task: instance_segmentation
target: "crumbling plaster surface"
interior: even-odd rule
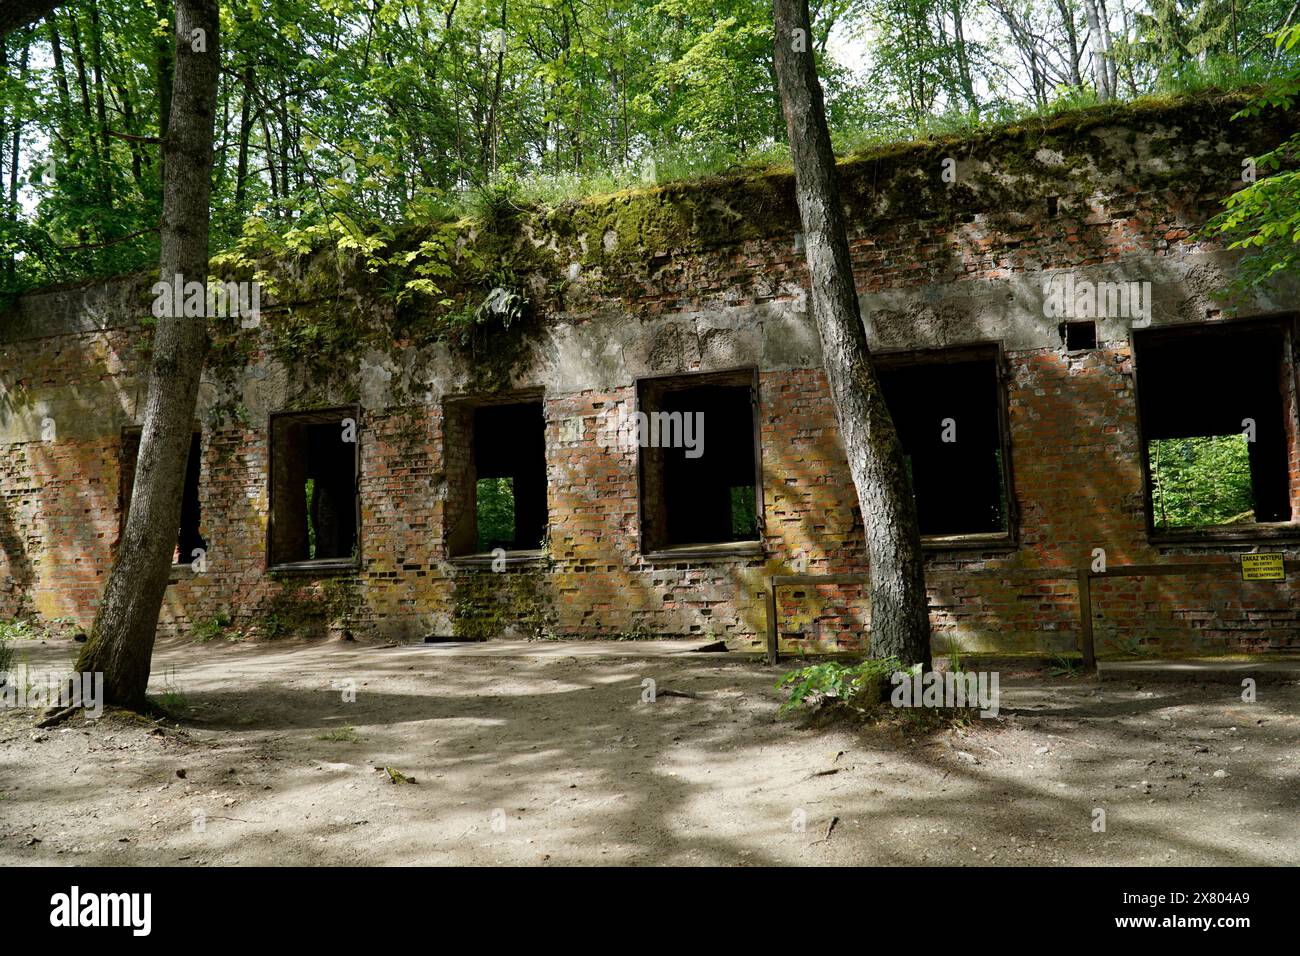
[[[1072,274],[1076,282],[1151,282],[1152,313],[1149,319],[1117,317],[1098,320],[1099,342],[1125,343],[1132,328],[1199,322],[1222,316],[1227,305],[1217,294],[1230,274],[1234,253],[1214,252],[1180,256],[1129,255],[1121,263],[1016,273],[1005,278],[929,284],[860,294],[863,321],[873,350],[933,348],[999,340],[1007,351],[1061,348],[1060,319],[1043,315],[1044,282]],[[634,314],[610,310],[578,320],[560,315],[543,330],[532,365],[514,384],[560,393],[610,389],[642,377],[753,366],[772,371],[821,367],[821,351],[813,318],[803,299],[679,312],[642,320]],[[0,379],[0,443],[39,441],[43,419],[58,421],[61,435],[71,439],[116,434],[125,424],[138,424],[147,385],[124,361],[115,361],[107,335],[112,329],[139,333],[141,279],[130,277],[116,282],[37,294],[20,298],[16,318],[0,326],[0,346],[59,336],[80,344],[99,372],[74,385],[46,385],[15,380],[15,368]],[[395,389],[426,404],[463,390],[463,364],[442,345],[417,349],[366,349],[359,359],[359,402],[364,410],[379,411],[393,405]],[[213,374],[206,374],[199,402],[199,417],[235,399],[253,422],[286,405],[295,387],[293,370],[262,353],[234,377],[235,389]],[[1237,304],[1237,317],[1275,313],[1300,299],[1300,283],[1292,278]],[[353,400],[340,394],[338,404]]]
[[[978,341],[1000,341],[1008,351],[1060,348],[1059,319],[1044,314],[1044,284],[1071,276],[1077,282],[1151,283],[1151,315],[1147,317],[1103,317],[1098,320],[1098,341],[1112,343],[1126,342],[1132,329],[1200,322],[1224,317],[1229,304],[1218,294],[1232,274],[1233,253],[1194,253],[1179,257],[1130,254],[1119,263],[1017,273],[1005,279],[940,283],[860,295],[859,300],[871,347],[894,349],[936,348]],[[1235,303],[1237,319],[1285,311],[1300,299],[1300,283],[1292,278]]]

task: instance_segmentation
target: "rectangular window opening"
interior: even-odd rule
[[[195,550],[206,550],[206,543],[200,531],[201,515],[199,496],[199,484],[201,464],[201,434],[195,430],[191,438],[182,490],[182,504],[177,543],[172,558],[173,565],[190,563],[195,557]],[[121,473],[120,496],[120,532],[125,530],[133,489],[142,431],[139,427],[131,427],[123,431],[120,464]]]
[[[762,517],[759,452],[756,434],[757,388],[753,370],[644,379],[638,383],[638,405],[634,433],[639,447],[642,518],[642,551],[649,553],[665,549],[715,545],[722,546],[760,541]]]
[[[1062,327],[1066,350],[1071,351],[1093,350],[1097,348],[1097,327],[1094,321],[1065,322]]]
[[[994,537],[1011,535],[1011,505],[1002,394],[998,376],[998,361],[995,349],[959,350],[877,356],[875,365],[885,399],[901,441],[916,502],[920,533],[930,539],[969,536]]]
[[[457,400],[445,407],[446,457],[453,490],[448,513],[448,548],[452,557],[489,553],[499,549],[509,552],[531,552],[543,548],[549,527],[544,403],[539,399],[488,404]]]
[[[1239,532],[1254,526],[1289,522],[1292,518],[1290,460],[1287,420],[1291,416],[1285,338],[1281,326],[1254,326],[1232,329],[1188,329],[1134,334],[1150,521],[1154,533]]]
[[[357,413],[353,408],[312,412],[275,414],[271,419],[271,509],[269,558],[271,566],[316,565],[354,565],[359,559],[359,527]]]

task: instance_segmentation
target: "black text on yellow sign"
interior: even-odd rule
[[[1241,555],[1242,580],[1250,581],[1285,580],[1284,557],[1281,552],[1274,553],[1254,553]]]

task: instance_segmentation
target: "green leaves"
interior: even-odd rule
[[[866,659],[856,664],[830,661],[797,669],[786,673],[776,686],[786,691],[787,699],[778,710],[778,716],[785,717],[795,713],[812,711],[825,706],[837,706],[861,713],[871,710],[880,702],[883,687],[893,673],[906,670],[896,657]]]
[[[1225,525],[1254,519],[1254,505],[1248,447],[1245,434],[1223,436],[1152,440],[1148,451],[1152,485],[1152,508],[1156,527],[1163,529]]]
[[[222,0],[222,64],[212,205],[212,248],[252,257],[256,239],[269,253],[302,256],[325,245],[376,268],[391,254],[390,237],[376,223],[438,223],[475,207],[504,180],[524,183],[510,196],[563,201],[579,193],[640,184],[644,163],[653,158],[658,181],[782,156],[785,128],[772,80],[772,15],[769,0],[603,0],[599,3],[502,0]],[[172,32],[167,1],[100,6],[97,27],[84,4],[65,4],[44,27],[8,36],[0,99],[0,169],[8,186],[12,129],[20,130],[17,203],[0,194],[0,294],[53,281],[146,268],[156,260],[161,188],[160,129],[170,90]],[[837,143],[898,137],[1064,102],[1087,102],[1089,93],[1070,74],[1069,25],[1086,58],[1086,38],[1073,4],[976,0],[819,0],[812,5],[814,48]],[[1295,67],[1300,31],[1293,25],[1268,42],[1263,32],[1286,19],[1290,2],[1270,0],[1233,8],[1219,0],[1159,0],[1115,45],[1121,88],[1148,93],[1165,79],[1215,81],[1225,57],[1260,68],[1260,76]],[[1294,266],[1294,143],[1258,162],[1270,176],[1226,211],[1224,240],[1261,255],[1261,276]],[[442,250],[430,247],[419,254],[393,293],[407,302],[443,303]],[[1245,113],[1285,107],[1300,93],[1300,78],[1291,75],[1270,87]]]
[[[1223,210],[1206,224],[1203,234],[1226,242],[1228,248],[1247,251],[1236,276],[1229,284],[1229,291],[1235,293],[1247,292],[1280,274],[1293,272],[1300,267],[1300,168],[1300,132],[1277,148],[1253,160],[1256,178],[1226,199]],[[1300,63],[1293,63],[1292,72],[1272,84],[1237,116],[1255,116],[1269,110],[1292,109],[1300,92]],[[1300,41],[1300,25],[1295,25],[1273,34],[1276,49],[1291,51]]]

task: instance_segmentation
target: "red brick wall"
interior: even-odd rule
[[[447,530],[464,511],[465,441],[443,398],[458,389],[448,363],[435,372],[426,401],[367,404],[360,423],[362,568],[355,572],[305,575],[267,572],[267,410],[287,406],[310,361],[257,410],[235,415],[209,401],[203,429],[202,531],[209,544],[207,572],[180,571],[166,597],[163,625],[183,632],[222,613],[263,636],[347,627],[362,635],[416,640],[427,635],[547,634],[588,637],[667,635],[762,640],[766,579],[772,573],[866,573],[862,528],[823,372],[815,361],[795,362],[782,329],[762,325],[773,313],[807,332],[812,326],[800,300],[807,281],[792,218],[773,214],[775,226],[733,242],[650,249],[626,259],[618,285],[574,283],[552,321],[570,331],[591,328],[598,346],[614,332],[632,330],[616,380],[578,387],[544,358],[516,384],[545,391],[550,528],[547,559],[497,572],[449,560]],[[931,208],[883,218],[868,187],[873,169],[857,169],[849,185],[853,258],[873,345],[892,348],[1003,341],[1018,546],[933,552],[927,561],[936,649],[1061,650],[1077,640],[1078,612],[1074,581],[1059,577],[1091,563],[1093,548],[1104,548],[1109,566],[1223,559],[1253,546],[1155,547],[1147,537],[1133,368],[1127,329],[1102,323],[1099,350],[1070,355],[1017,326],[1043,317],[1032,299],[994,321],[978,306],[964,311],[933,296],[1006,282],[1007,298],[1033,288],[1044,271],[1118,264],[1177,265],[1207,250],[1192,235],[1233,185],[1237,153],[1207,148],[1184,179],[1071,191],[1059,183],[993,209]],[[0,614],[36,613],[90,624],[118,532],[118,432],[136,417],[146,362],[137,328],[13,340],[2,345],[4,445],[0,445]],[[598,417],[615,402],[634,407],[637,375],[710,371],[746,365],[760,366],[760,432],[765,526],[761,556],[652,561],[639,550],[637,451],[597,445]],[[1209,651],[1300,647],[1294,584],[1243,583],[1230,571],[1216,578],[1171,576],[1095,581],[1095,627],[1100,650]],[[784,590],[779,627],[787,646],[862,647],[871,620],[865,588],[822,585]],[[1175,277],[1178,322],[1206,320],[1203,289],[1213,277]],[[1293,396],[1289,433],[1293,498],[1300,517],[1300,459]],[[54,409],[60,436],[48,444],[32,436],[44,403]],[[1043,196],[1059,194],[1059,214],[1049,218]],[[729,326],[714,316],[749,315]],[[987,308],[1003,307],[985,290]]]
[[[611,402],[633,400],[634,388],[551,396],[546,399],[551,563],[544,572],[510,569],[505,575],[534,574],[553,633],[588,637],[666,634],[743,638],[763,635],[765,576],[771,572],[866,572],[861,525],[823,374],[809,369],[763,373],[760,402],[766,558],[649,563],[638,551],[636,449],[604,449],[594,441],[598,413]],[[1019,510],[1019,548],[1013,551],[935,553],[929,561],[937,648],[954,639],[968,647],[1016,649],[1069,647],[1076,638],[1077,612],[1073,582],[1035,580],[1035,572],[1085,567],[1100,546],[1112,565],[1207,559],[1231,553],[1229,548],[1162,550],[1147,544],[1129,351],[1110,348],[1079,356],[1044,350],[1007,354],[1013,478]],[[440,405],[362,416],[362,572],[320,578],[266,573],[266,439],[264,427],[204,429],[201,526],[209,544],[207,572],[179,571],[165,601],[163,625],[180,629],[223,612],[265,632],[270,613],[292,628],[285,604],[324,600],[327,622],[374,634],[409,638],[451,633],[460,580],[493,573],[449,566],[442,531],[450,503]],[[118,531],[118,438],[11,444],[0,462],[3,615],[29,611],[90,624]],[[1297,646],[1293,586],[1242,582],[1229,573],[1212,579],[1179,576],[1094,582],[1098,646],[1222,650]],[[814,619],[824,646],[854,646],[870,625],[865,588],[820,586],[784,590],[780,629],[789,646],[810,644]],[[582,418],[582,441],[561,443],[562,421]],[[357,585],[357,598],[338,600],[339,576]],[[510,617],[511,590],[502,582],[498,601]],[[967,572],[1007,569],[1004,578]]]

